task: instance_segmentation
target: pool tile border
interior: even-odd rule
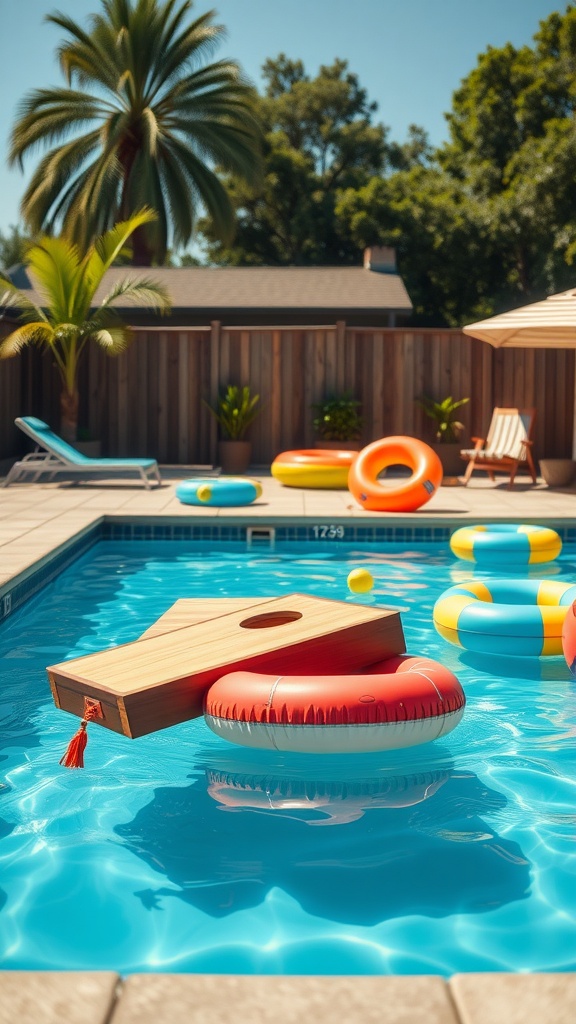
[[[9,582],[0,588],[0,623],[51,582],[65,569],[101,539],[99,524],[96,524],[80,536],[74,537],[39,562],[31,566],[24,576]]]
[[[368,526],[350,526],[348,521],[339,524],[335,521],[330,524],[300,525],[278,525],[271,523],[258,523],[258,529],[273,528],[276,541],[287,541],[318,542],[324,540],[328,543],[373,542],[392,543],[401,541],[446,542],[455,526],[428,527]],[[174,523],[153,523],[105,521],[101,526],[101,539],[112,540],[188,540],[245,541],[248,528],[254,524],[205,525]],[[343,528],[343,536],[333,537],[319,533],[324,527],[329,530],[331,526]]]

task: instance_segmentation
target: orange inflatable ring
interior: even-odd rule
[[[348,470],[359,453],[345,450],[331,450],[313,449],[288,451],[277,456],[271,466],[271,474],[285,486],[336,489],[348,487]]]
[[[443,472],[441,461],[434,451],[422,441],[407,436],[392,436],[372,443],[362,450],[350,468],[348,480],[349,490],[362,507],[369,510],[387,512],[411,512],[416,510],[430,499],[442,482]],[[394,465],[404,465],[413,471],[411,477],[401,479],[394,485],[390,486],[380,483],[377,476],[386,468]]]
[[[204,712],[206,723],[218,735],[232,742],[250,747],[314,753],[329,753],[375,751],[412,746],[434,740],[448,733],[459,723],[464,711],[465,697],[457,678],[444,666],[430,659],[400,655],[378,663],[367,673],[347,676],[288,676],[240,671],[225,674],[210,687],[206,694]]]

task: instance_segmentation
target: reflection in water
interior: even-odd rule
[[[448,576],[453,584],[464,583],[473,580],[482,580],[501,579],[505,575],[510,578],[535,579],[545,579],[565,574],[566,565],[555,562],[513,566],[506,570],[504,574],[498,571],[496,567],[480,566],[463,560],[457,562],[448,569]]]
[[[459,654],[459,660],[464,664],[482,673],[500,677],[506,681],[516,679],[542,681],[557,681],[564,684],[574,679],[563,657],[559,656],[548,657],[517,656],[487,653],[480,653],[461,650]]]
[[[233,811],[244,809],[267,812],[271,810],[286,817],[314,826],[345,824],[360,819],[366,811],[378,808],[410,807],[425,800],[434,794],[448,777],[448,772],[436,771],[413,776],[369,778],[365,780],[339,781],[313,781],[207,770],[207,792],[222,810]],[[296,816],[293,811],[309,811],[321,815],[312,817]]]
[[[236,772],[212,766],[186,789],[169,787],[156,790],[153,801],[138,812],[132,822],[115,828],[128,846],[156,870],[164,873],[170,886],[136,893],[148,909],[161,909],[164,897],[177,897],[218,918],[260,904],[275,886],[297,900],[306,913],[332,921],[365,926],[414,914],[442,917],[455,913],[481,912],[527,897],[530,883],[529,865],[517,844],[501,838],[480,816],[502,810],[507,800],[499,793],[486,787],[473,772],[456,771],[452,765],[443,769],[391,776],[379,770],[370,776],[343,781],[341,770],[335,780],[297,772]],[[314,823],[341,827],[326,829],[310,828]]]

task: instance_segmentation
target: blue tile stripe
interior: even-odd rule
[[[141,521],[123,522],[104,520],[80,538],[73,539],[65,549],[60,551],[24,579],[0,587],[0,622],[33,596],[99,540],[141,541],[146,540],[246,542],[247,528],[256,524],[205,525],[186,523],[146,523]],[[352,525],[347,522],[338,524],[343,527],[343,535],[336,538],[318,536],[318,525],[273,525],[276,542],[326,543],[330,547],[355,543],[447,543],[453,531],[460,523],[450,523],[442,526]],[[554,526],[564,542],[576,542],[576,526]],[[258,539],[253,546],[263,549],[266,543]],[[262,528],[272,525],[262,522],[256,526]]]
[[[0,588],[0,623],[55,578],[100,539],[100,530],[96,527],[91,531],[85,534],[80,538],[74,539],[67,545],[65,549],[55,553],[52,557],[24,579],[14,583],[9,583]]]

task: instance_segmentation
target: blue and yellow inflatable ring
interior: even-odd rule
[[[562,549],[562,541],[557,532],[547,527],[532,525],[499,524],[463,527],[455,531],[450,540],[451,550],[457,557],[483,565],[504,564],[513,566],[548,562],[558,557]]]
[[[260,482],[247,478],[227,476],[210,479],[203,478],[195,479],[187,479],[178,484],[176,488],[176,495],[181,502],[188,505],[225,507],[246,505],[251,503],[263,494]]]
[[[478,653],[520,656],[562,655],[562,627],[569,607],[576,598],[576,585],[552,581],[511,579],[485,582],[472,581],[449,588],[436,602],[433,614],[434,624],[440,635],[453,644]]]

